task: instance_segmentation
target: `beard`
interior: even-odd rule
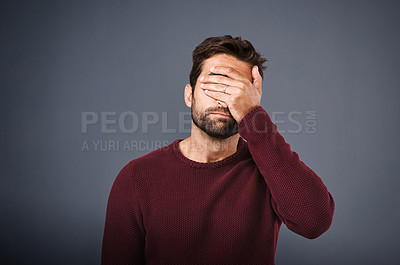
[[[238,133],[238,123],[234,120],[230,112],[227,108],[219,107],[209,108],[202,112],[197,110],[194,98],[193,99],[191,113],[192,119],[194,124],[208,135],[211,137],[219,139],[225,139],[230,137]],[[213,112],[223,113],[231,116],[232,117],[213,117]]]

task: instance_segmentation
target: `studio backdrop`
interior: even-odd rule
[[[250,40],[259,52],[269,59],[264,75],[262,105],[267,111],[283,136],[304,162],[320,176],[335,199],[336,209],[331,229],[317,239],[309,240],[295,234],[282,225],[276,256],[276,265],[400,264],[398,249],[400,216],[399,205],[399,158],[400,40],[399,31],[400,21],[398,1],[312,1],[263,1],[259,0],[241,1],[135,1],[131,0],[67,1],[41,1],[4,0],[0,8],[0,57],[1,173],[0,264],[99,264],[107,199],[113,182],[120,169],[130,161],[178,139],[188,138],[190,131],[190,112],[183,100],[184,87],[189,81],[192,49],[207,37],[228,34]]]

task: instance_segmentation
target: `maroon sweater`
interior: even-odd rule
[[[276,126],[262,107],[258,106],[249,112],[239,124],[240,139],[236,153],[220,161],[208,163],[195,162],[183,156],[178,147],[179,140],[130,162],[120,171],[113,184],[108,201],[102,249],[102,265],[138,264],[274,264],[274,258],[280,226],[283,221],[290,230],[307,238],[316,238],[327,230],[331,225],[334,209],[334,201],[319,176],[303,163],[296,152],[291,151],[290,146],[278,132]]]

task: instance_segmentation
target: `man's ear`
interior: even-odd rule
[[[185,87],[184,97],[185,103],[190,109],[192,105],[192,88],[190,84],[187,84]]]

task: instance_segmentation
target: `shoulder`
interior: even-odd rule
[[[149,167],[153,167],[156,165],[154,164],[159,164],[168,159],[172,156],[174,155],[174,150],[173,152],[174,145],[177,140],[175,140],[175,141],[168,145],[157,149],[147,154],[132,160],[127,164],[133,169],[138,168]]]
[[[147,154],[137,158],[131,160],[121,168],[116,178],[115,182],[121,184],[125,184],[133,182],[136,182],[140,179],[150,179],[156,172],[160,172],[166,164],[172,164],[166,161],[174,159],[173,145],[175,141],[168,145],[155,150]]]
[[[176,140],[168,145],[157,149],[147,154],[129,161],[121,170],[125,176],[134,176],[136,179],[143,175],[147,178],[151,176],[154,172],[158,172],[168,167],[176,165],[176,161],[177,159],[174,150],[175,143],[179,140]]]

